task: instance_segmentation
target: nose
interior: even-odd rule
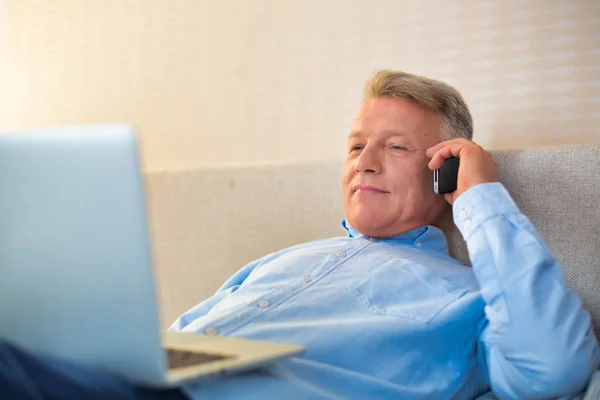
[[[366,145],[362,150],[360,154],[356,159],[355,168],[357,172],[376,174],[380,174],[382,171],[382,164],[380,158],[381,156],[377,150],[374,146]]]

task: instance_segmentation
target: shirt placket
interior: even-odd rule
[[[245,311],[241,313],[237,313],[224,320],[218,321],[214,321],[203,330],[207,335],[215,335],[220,334],[225,335],[230,334],[242,328],[264,313],[287,301],[299,293],[307,289],[318,282],[352,257],[377,241],[376,239],[361,238],[357,238],[348,244],[336,249],[332,249],[332,253],[328,256],[326,262],[318,262],[307,270],[293,282],[277,290],[267,294],[257,301],[249,303]]]

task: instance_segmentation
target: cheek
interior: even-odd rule
[[[407,168],[401,174],[397,174],[394,178],[394,185],[399,192],[407,193],[410,192],[417,194],[424,191],[426,187],[432,186],[433,175],[428,171],[420,169],[416,170]]]
[[[433,195],[434,194],[433,189],[433,173],[429,170],[425,171],[423,171],[420,177],[421,188],[422,188],[424,194],[429,195],[429,194]]]
[[[406,179],[411,172],[407,172],[404,179],[400,182],[399,190],[407,196],[403,201],[404,202],[416,206],[421,205],[435,199],[435,195],[433,191],[433,177],[432,172],[428,169],[425,170],[413,171],[411,179]]]
[[[343,182],[344,190],[350,184],[355,174],[354,169],[351,165],[347,162],[344,167],[342,178],[342,184]]]
[[[435,200],[436,196],[433,190],[433,175],[427,172],[421,174],[419,181],[419,186],[420,196],[423,201],[430,201]]]
[[[432,211],[432,209],[437,207],[437,205],[440,201],[445,202],[444,198],[436,195],[433,189],[433,175],[430,171],[426,171],[426,173],[423,173],[421,177],[421,182],[419,194],[414,196],[420,198],[421,207],[423,208],[423,212],[427,212],[428,213]]]

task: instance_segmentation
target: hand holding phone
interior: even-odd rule
[[[444,195],[449,204],[453,205],[456,199],[472,187],[481,184],[498,181],[498,170],[496,162],[491,154],[480,146],[470,140],[462,138],[458,138],[438,143],[427,150],[426,155],[431,159],[428,165],[434,173],[434,191]],[[460,171],[459,168],[459,157],[460,159]],[[437,189],[435,183],[437,180]]]

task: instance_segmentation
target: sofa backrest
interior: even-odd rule
[[[234,272],[247,263],[268,253],[299,243],[325,237],[345,235],[340,225],[343,214],[341,191],[342,164],[338,162],[268,165],[245,167],[147,173],[147,192],[162,315],[163,326],[168,326],[178,315],[210,295]],[[596,331],[600,333],[600,209],[597,204],[600,193],[600,146],[567,146],[494,152],[500,171],[500,178],[524,213],[529,217],[562,265],[567,279],[592,315]],[[453,256],[469,264],[465,243],[449,218],[445,228]]]

